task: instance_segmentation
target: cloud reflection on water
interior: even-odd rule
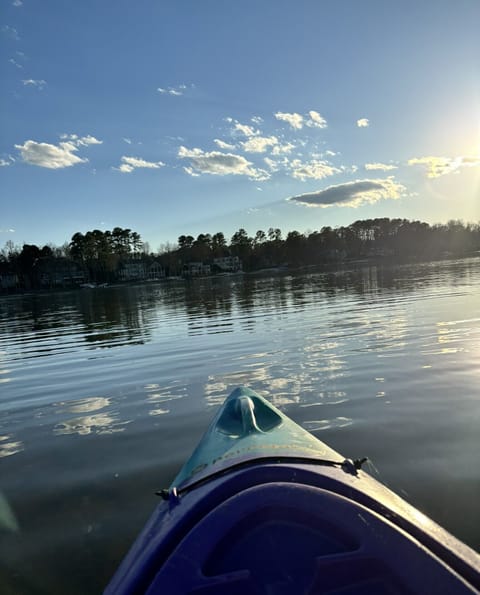
[[[12,440],[12,436],[8,435],[0,436],[0,458],[7,457],[18,453],[24,450],[23,442],[19,441]]]
[[[170,410],[168,409],[163,409],[159,408],[157,409],[153,409],[149,411],[149,415],[152,416],[162,415],[170,413]]]
[[[329,429],[346,427],[352,425],[353,421],[352,419],[347,417],[337,416],[336,418],[330,419],[314,420],[304,421],[302,425],[310,432],[325,430]]]
[[[162,407],[163,404],[181,399],[185,397],[187,390],[185,386],[179,382],[170,382],[163,386],[158,383],[149,383],[144,385],[143,388],[147,394],[146,400],[149,405],[152,404],[153,408],[148,411],[148,416],[157,416],[169,414],[172,409]]]
[[[120,432],[125,430],[124,426],[131,421],[121,421],[115,416],[104,413],[94,415],[81,417],[65,421],[56,425],[53,431],[55,435],[67,435],[71,434],[86,435],[94,433],[97,434],[110,434]]]
[[[123,431],[125,427],[132,420],[127,420],[121,421],[117,413],[108,412],[104,412],[75,418],[66,420],[56,424],[53,430],[54,435],[68,435],[110,434]],[[104,409],[111,405],[111,398],[103,397],[90,397],[82,399],[58,403],[54,405],[59,408],[56,412],[57,414],[72,413],[90,413]]]
[[[112,399],[104,397],[91,397],[87,398],[74,401],[70,401],[66,410],[73,413],[83,413],[95,411],[102,409],[110,405]]]

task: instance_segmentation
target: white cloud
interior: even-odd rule
[[[15,233],[16,230],[12,228],[7,228],[9,229],[0,229],[0,233]]]
[[[202,175],[196,171],[191,167],[184,166],[186,167],[183,168],[186,173],[193,177],[199,177]]]
[[[79,138],[77,142],[79,146],[84,146],[101,144],[104,142],[90,135],[87,135],[87,136]]]
[[[2,158],[0,158],[0,167],[5,167],[11,165],[11,161],[6,160]]]
[[[234,150],[236,145],[230,144],[219,139],[214,139],[215,144],[221,149],[226,150]]]
[[[89,159],[82,158],[74,153],[79,149],[73,142],[62,142],[57,145],[46,143],[39,143],[32,140],[28,140],[22,145],[14,145],[20,151],[23,161],[30,164],[51,169],[58,169],[72,166],[81,163],[85,163]]]
[[[282,144],[277,144],[273,147],[272,151],[272,155],[277,156],[284,154],[290,154],[291,152],[295,147],[296,146],[292,143],[289,142]]]
[[[428,178],[436,178],[453,172],[459,170],[459,168],[476,166],[480,165],[480,157],[474,157],[462,156],[454,158],[445,157],[425,156],[427,157],[413,158],[408,161],[408,165],[418,165],[426,169]]]
[[[358,128],[359,126],[360,128],[364,127],[368,127],[370,124],[370,123],[369,119],[365,118],[360,118],[362,119],[358,119],[356,123]]]
[[[166,165],[162,162],[150,162],[145,160],[141,158],[129,156],[122,156],[121,159],[122,163],[118,168],[114,168],[123,173],[131,173],[135,169],[139,168],[158,169]]]
[[[67,140],[71,142],[76,146],[86,146],[94,144],[102,144],[103,142],[90,135],[85,136],[81,137],[75,134],[68,134],[64,133],[59,137],[63,140]]]
[[[313,160],[309,162],[303,163],[298,159],[290,161],[290,168],[292,172],[292,177],[303,181],[308,178],[315,179],[322,179],[340,172],[340,170],[332,166],[328,162],[316,160]]]
[[[126,143],[130,145],[132,144],[132,140],[129,138],[125,137],[124,136],[122,140]]]
[[[308,114],[310,119],[306,121],[306,125],[309,127],[326,128],[327,126],[327,121],[317,112],[312,110],[308,112]]]
[[[474,157],[462,156],[464,157],[459,157],[458,160],[459,161],[461,166],[471,167],[480,165],[480,157]]]
[[[25,79],[27,80],[22,80],[23,85],[26,86],[33,86],[38,88],[41,90],[47,85],[46,81],[42,79],[41,80],[29,79]]]
[[[307,206],[325,208],[334,206],[345,207],[358,207],[364,204],[373,204],[383,199],[399,199],[406,190],[404,186],[394,181],[392,177],[384,179],[364,180],[358,180],[328,187],[326,189],[291,197],[286,200],[295,201]]]
[[[23,4],[22,0],[13,0],[12,5],[15,7],[19,7],[23,5]]]
[[[25,141],[24,145],[14,145],[20,151],[23,161],[30,164],[51,169],[58,169],[72,166],[81,163],[88,162],[88,159],[79,157],[76,153],[79,147],[85,147],[94,144],[101,144],[103,142],[90,135],[83,137],[73,134],[70,135],[64,134],[60,137],[64,140],[57,145],[46,143],[41,143],[31,140]]]
[[[303,127],[304,119],[302,115],[297,113],[290,113],[278,112],[274,114],[276,119],[278,120],[287,122],[292,128],[296,129],[300,129]]]
[[[269,178],[270,174],[264,170],[254,168],[252,163],[241,156],[230,153],[222,153],[218,151],[205,152],[198,148],[189,149],[181,145],[178,152],[178,157],[182,159],[186,158],[190,160],[190,167],[186,167],[185,171],[191,175],[196,175],[206,173],[213,175],[245,175],[252,179],[259,180],[265,180]]]
[[[10,58],[8,62],[12,64],[19,69],[23,69],[23,65],[17,62],[14,58]]]
[[[259,136],[260,132],[249,125],[245,125],[238,122],[236,122],[234,128],[234,132],[238,132],[243,135],[247,137]]]
[[[451,158],[429,156],[427,157],[413,158],[408,161],[408,165],[419,165],[423,167],[427,170],[427,178],[435,178],[450,173],[458,167]]]
[[[273,147],[278,144],[278,139],[274,136],[265,137],[257,136],[252,138],[247,141],[241,143],[242,148],[247,152],[256,153],[264,153],[269,147]]]
[[[255,124],[259,125],[259,124],[263,123],[263,118],[259,116],[253,116],[251,119],[251,121]]]
[[[264,157],[264,162],[266,163],[270,170],[270,171],[274,172],[278,171],[279,167],[279,163],[274,160],[273,160],[270,158],[266,157],[265,159]]]
[[[180,96],[184,94],[184,92],[187,88],[186,84],[182,84],[176,87],[171,87],[163,88],[161,87],[157,88],[157,92],[161,94],[166,94],[174,96]]]
[[[318,111],[310,110],[306,116],[298,113],[294,113],[278,112],[274,114],[275,118],[278,120],[287,122],[292,128],[298,130],[302,129],[304,125],[311,128],[327,128],[327,121]]]
[[[365,167],[366,170],[374,170],[387,171],[397,169],[397,166],[392,164],[387,164],[376,162],[372,163],[366,163],[364,167]]]

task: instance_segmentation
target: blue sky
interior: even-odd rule
[[[63,244],[77,231],[127,227],[140,233],[153,250],[183,234],[224,232],[228,237],[241,226],[253,235],[257,229],[309,230],[352,223],[357,218],[402,217],[435,223],[455,218],[480,221],[480,3],[476,0],[441,1],[273,0],[230,2],[223,0],[103,0],[1,0],[0,107],[0,242]]]

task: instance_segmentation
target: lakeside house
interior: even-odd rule
[[[242,270],[242,263],[238,256],[226,256],[222,257],[218,257],[213,259],[213,268],[219,270],[219,272],[237,272]]]
[[[118,280],[123,281],[159,280],[165,278],[165,271],[161,264],[155,261],[149,265],[143,261],[130,261],[123,263],[118,271]]]
[[[0,273],[0,288],[5,290],[18,288],[19,284],[19,279],[17,274],[8,272]]]
[[[147,268],[144,262],[124,262],[118,271],[118,280],[124,281],[143,280],[147,278]]]
[[[53,287],[73,287],[78,286],[86,281],[86,277],[85,272],[81,266],[76,262],[64,257],[59,258],[45,258],[41,259],[37,262],[34,270],[37,281],[42,288]]]
[[[183,270],[183,277],[193,277],[206,276],[211,274],[211,267],[209,264],[205,264],[201,262],[192,262],[184,265]]]
[[[153,280],[160,280],[165,278],[165,270],[161,264],[157,262],[154,262],[149,266],[148,271],[148,279]]]

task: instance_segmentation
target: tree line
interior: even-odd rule
[[[140,234],[132,230],[116,227],[112,230],[103,231],[96,229],[83,234],[78,232],[73,235],[70,242],[60,247],[49,244],[42,247],[32,244],[25,244],[21,247],[17,246],[11,241],[7,242],[0,254],[0,273],[4,279],[2,285],[6,285],[5,276],[16,277],[17,288],[26,289],[35,288],[47,285],[50,279],[50,285],[78,285],[84,282],[109,282],[117,280],[117,272],[125,262],[142,258],[149,245],[142,242]],[[58,281],[64,279],[63,283]]]
[[[192,236],[180,235],[177,246],[163,251],[163,260],[169,263],[198,261],[207,262],[222,256],[237,256],[242,260],[244,271],[283,265],[294,267],[313,265],[345,260],[386,259],[397,261],[427,260],[469,254],[480,250],[480,225],[453,220],[445,224],[430,225],[424,222],[401,219],[377,218],[356,221],[350,225],[333,228],[327,225],[319,230],[303,233],[291,231],[284,237],[280,228],[271,228],[267,231],[258,230],[252,237],[242,228],[235,232],[228,243],[223,233],[209,234],[199,234],[196,239]]]
[[[404,262],[462,256],[480,251],[480,225],[453,220],[445,224],[430,225],[424,222],[404,219],[377,218],[356,221],[350,225],[333,228],[326,225],[319,230],[302,233],[290,230],[285,237],[279,228],[257,231],[252,237],[242,227],[228,240],[222,232],[199,234],[196,238],[190,235],[180,235],[176,245],[167,245],[153,253],[137,232],[119,227],[106,231],[96,230],[74,234],[69,242],[60,247],[51,244],[40,247],[30,243],[19,247],[8,241],[0,252],[0,275],[4,289],[7,276],[16,277],[17,289],[41,286],[44,276],[56,271],[57,276],[70,274],[73,285],[81,281],[110,282],[118,279],[118,272],[127,263],[143,263],[148,266],[155,262],[162,266],[167,275],[180,275],[188,263],[197,262],[213,264],[216,258],[235,255],[241,260],[243,270],[248,271],[281,266],[297,267],[355,260],[381,259]]]

